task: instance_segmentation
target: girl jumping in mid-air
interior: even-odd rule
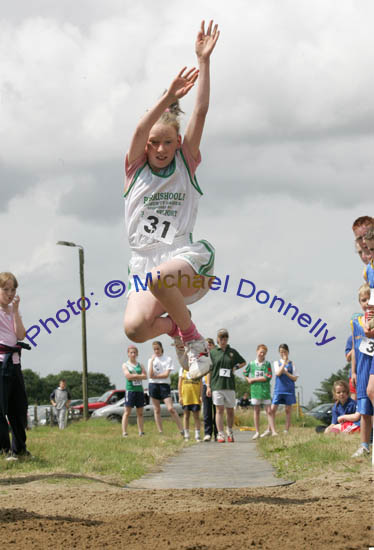
[[[197,38],[195,48],[199,69],[182,69],[161,98],[141,119],[134,133],[126,159],[125,210],[127,231],[132,254],[129,266],[129,292],[124,321],[125,332],[130,339],[136,342],[143,342],[163,334],[173,337],[180,363],[195,379],[207,373],[211,364],[205,341],[192,321],[186,305],[200,299],[209,289],[209,280],[213,275],[214,249],[206,240],[193,242],[192,233],[196,218],[199,198],[202,193],[195,177],[195,172],[200,160],[199,146],[209,105],[210,85],[210,56],[219,37],[218,26],[210,22],[206,31],[203,20]],[[196,101],[183,141],[179,132],[179,99],[185,96],[198,80]]]

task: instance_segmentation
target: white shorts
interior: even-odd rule
[[[203,240],[195,242],[192,241],[192,234],[176,237],[172,245],[167,245],[160,242],[138,250],[132,250],[132,254],[129,264],[129,274],[128,295],[134,291],[140,292],[147,291],[147,275],[156,267],[172,259],[182,259],[190,265],[198,275],[209,276],[214,276],[214,264],[215,252],[213,246],[207,241]],[[185,298],[185,303],[190,304],[196,302],[208,292],[209,286],[205,280],[203,288],[197,288],[196,293],[191,296]],[[192,279],[191,286],[195,283]],[[169,280],[169,284],[173,283]]]
[[[251,405],[262,405],[260,404],[267,405],[271,405],[271,399],[261,399],[251,398]]]
[[[227,390],[213,390],[212,395],[213,404],[217,406],[224,406],[228,408],[235,408],[236,402],[236,395],[235,390],[231,390],[225,389]]]

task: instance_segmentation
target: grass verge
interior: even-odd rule
[[[321,433],[316,433],[315,427],[321,423],[310,416],[305,415],[299,418],[293,413],[290,433],[283,433],[285,422],[285,413],[278,413],[276,417],[276,426],[279,436],[261,438],[257,440],[258,448],[263,457],[271,463],[276,470],[276,476],[293,481],[315,477],[328,472],[338,472],[348,477],[363,472],[371,473],[371,457],[365,457],[358,459],[351,458],[352,454],[356,451],[360,444],[360,434],[325,435]],[[253,412],[242,412],[236,415],[236,421],[237,425],[253,426]],[[261,413],[260,422],[260,428],[261,432],[265,430],[267,426],[266,416]]]
[[[27,445],[34,458],[33,460],[26,459],[15,462],[8,462],[3,459],[0,460],[0,476],[9,478],[16,477],[20,474],[60,474],[72,474],[98,478],[115,483],[124,484],[140,477],[146,473],[154,469],[168,457],[174,455],[183,447],[191,444],[183,440],[173,421],[167,419],[163,421],[164,434],[160,435],[157,430],[153,421],[145,421],[145,427],[146,435],[140,439],[136,426],[129,426],[129,437],[122,438],[120,425],[103,419],[92,419],[87,422],[82,421],[71,424],[64,431],[54,427],[39,427],[27,432]]]

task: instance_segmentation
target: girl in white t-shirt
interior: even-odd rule
[[[193,378],[199,378],[208,372],[211,364],[205,341],[192,321],[186,304],[195,302],[209,290],[209,284],[213,275],[214,249],[207,241],[192,242],[192,233],[196,219],[198,202],[201,192],[195,176],[195,170],[200,161],[199,147],[209,103],[210,85],[210,56],[219,37],[218,27],[211,20],[205,33],[203,21],[195,45],[199,69],[182,69],[161,98],[142,118],[136,128],[126,158],[125,209],[127,231],[132,254],[129,266],[129,292],[124,321],[125,334],[134,342],[143,342],[163,334],[173,337],[180,362]],[[189,92],[198,78],[198,87],[195,105],[183,141],[179,133],[179,100]]]
[[[154,418],[159,432],[162,433],[161,404],[162,400],[167,407],[168,411],[175,421],[182,436],[184,435],[181,421],[173,406],[170,389],[170,372],[174,370],[174,366],[171,358],[163,355],[164,350],[161,342],[157,341],[152,343],[154,353],[148,362],[148,379],[149,377],[148,391],[151,398],[154,409]]]

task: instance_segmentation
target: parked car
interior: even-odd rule
[[[115,404],[103,407],[93,412],[90,418],[107,418],[108,420],[121,422],[124,410],[125,397]],[[179,402],[178,390],[171,390],[171,396],[173,401],[173,405],[178,415],[183,415],[183,409]],[[146,405],[145,405],[143,414],[145,418],[153,417],[154,411],[153,405],[149,401],[149,397],[147,392],[145,392]],[[168,412],[167,407],[164,403],[161,403],[161,416],[164,417],[170,416]],[[136,412],[135,408],[132,408],[130,417],[136,417]]]
[[[88,403],[95,403],[99,401],[100,399],[100,397],[98,396],[94,396],[96,397],[89,397],[88,399]]]
[[[81,405],[83,403],[83,399],[73,399],[75,400],[71,400],[70,405],[70,407],[75,407],[73,406]]]
[[[125,396],[125,390],[109,390],[99,397],[97,401],[92,402],[88,401],[88,411],[90,415],[97,409],[110,405],[115,404]],[[79,416],[83,414],[83,402],[82,404],[75,406],[70,407],[72,412],[73,416]]]
[[[318,405],[317,406],[305,412],[306,415],[310,415],[314,417],[324,423],[326,426],[331,424],[332,416],[332,409],[334,405],[334,403],[326,403]]]

